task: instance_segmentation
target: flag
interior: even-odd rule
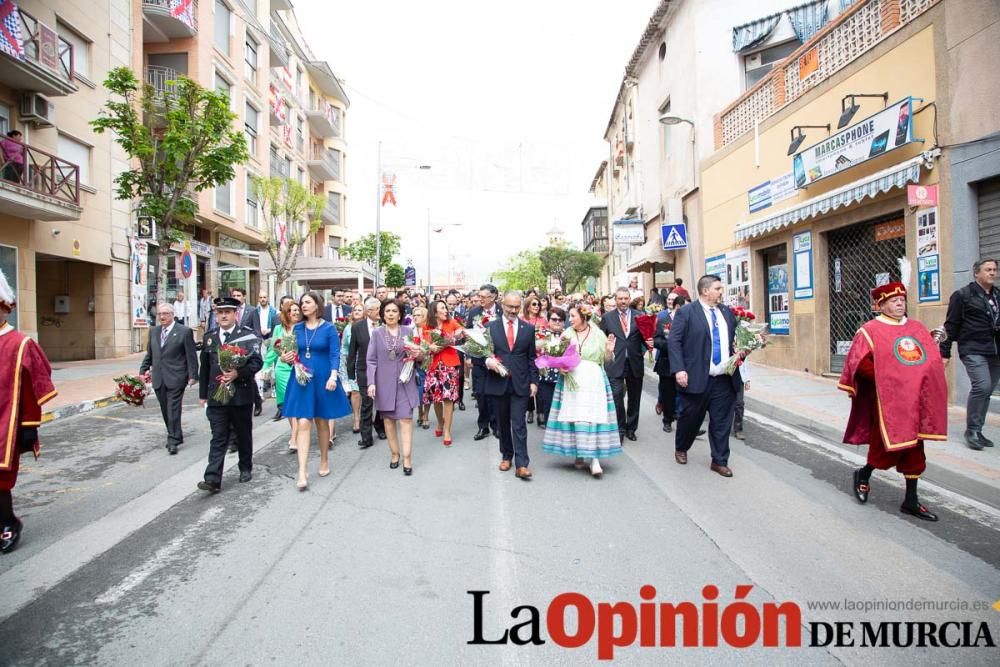
[[[13,0],[0,0],[0,51],[20,60],[24,60],[24,54],[21,33],[21,21],[18,9]]]
[[[170,15],[177,18],[192,28],[195,26],[193,10],[193,0],[170,0]]]
[[[395,174],[382,174],[382,183],[383,195],[381,199],[381,205],[384,206],[387,202],[395,206],[398,204],[394,192],[394,187],[396,178]]]

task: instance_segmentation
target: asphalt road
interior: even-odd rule
[[[119,406],[55,422],[42,428],[43,459],[25,466],[14,500],[27,525],[22,546],[0,560],[0,665],[482,665],[505,664],[565,665],[598,662],[596,638],[575,649],[559,647],[546,627],[546,609],[558,594],[578,591],[594,602],[641,604],[640,587],[652,584],[656,602],[693,602],[709,626],[703,586],[716,585],[720,612],[735,599],[737,586],[751,586],[745,599],[760,610],[766,603],[796,602],[800,606],[803,647],[695,648],[617,648],[613,657],[621,664],[922,664],[996,665],[997,648],[914,648],[808,647],[810,622],[852,621],[987,622],[994,641],[1000,641],[1000,613],[990,610],[835,611],[808,608],[815,601],[937,601],[989,605],[1000,599],[1000,532],[996,515],[952,494],[925,490],[921,499],[941,515],[941,523],[926,524],[897,512],[903,485],[890,472],[875,477],[872,502],[861,507],[850,494],[851,461],[773,423],[750,421],[746,443],[733,441],[732,480],[710,473],[707,441],[696,443],[686,467],[672,461],[672,436],[662,433],[647,393],[637,443],[626,443],[626,454],[606,462],[604,480],[595,480],[566,460],[540,453],[541,430],[528,426],[534,480],[526,483],[498,470],[497,440],[473,441],[474,411],[458,413],[454,447],[444,448],[430,430],[417,433],[412,478],[389,468],[385,442],[362,452],[342,419],[330,477],[319,479],[315,454],[308,492],[295,489],[295,457],[287,454],[285,425],[267,421],[273,403],[255,423],[255,478],[239,485],[231,468],[221,494],[212,497],[195,490],[207,457],[207,425],[190,392],[185,415],[186,443],[177,457],[166,455],[158,409]],[[526,604],[538,608],[541,645],[469,645],[475,634],[473,597],[467,591],[482,591],[482,638],[495,641],[510,626],[530,620]],[[576,632],[576,613],[569,611],[565,631]]]

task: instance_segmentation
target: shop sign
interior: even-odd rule
[[[938,185],[914,185],[912,184],[907,186],[908,205],[912,207],[928,207],[937,206],[938,202]]]
[[[801,81],[805,79],[810,75],[818,70],[819,66],[818,46],[813,48],[805,52],[798,60],[799,79]]]
[[[912,97],[908,97],[798,153],[793,158],[794,187],[802,189],[818,181],[912,142]]]
[[[192,240],[189,242],[190,246],[190,250],[196,254],[207,256],[214,256],[215,248],[205,243]]]
[[[796,193],[792,171],[783,175],[760,184],[748,191],[749,213],[755,213],[796,195]]]
[[[615,220],[612,226],[613,232],[613,241],[615,245],[640,245],[645,243],[645,224],[643,220],[639,219]]]
[[[220,248],[242,250],[250,250],[250,245],[247,243],[220,233],[218,237],[218,244]]]
[[[905,236],[905,223],[903,219],[898,219],[881,223],[874,225],[875,241],[880,242],[896,238],[900,238]]]
[[[416,272],[415,268],[411,265],[406,267],[404,271],[404,286],[416,286]]]

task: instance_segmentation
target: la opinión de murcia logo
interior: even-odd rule
[[[580,648],[595,640],[598,660],[612,660],[616,649],[637,646],[641,648],[790,647],[802,647],[804,625],[799,604],[791,601],[755,604],[746,600],[752,590],[753,585],[736,585],[732,601],[719,603],[719,587],[709,584],[701,589],[703,601],[656,602],[656,590],[651,584],[639,588],[639,605],[626,601],[596,603],[580,592],[561,593],[552,598],[544,612],[544,625],[549,641],[563,648]],[[852,621],[820,622],[807,622],[809,647],[947,647],[996,647],[987,622],[956,621],[943,623],[903,621]],[[542,612],[534,605],[518,605],[508,614],[516,623],[488,636],[483,622],[489,590],[467,590],[473,601],[473,637],[467,645],[542,645],[548,642],[542,635]]]

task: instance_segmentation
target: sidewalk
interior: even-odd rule
[[[115,401],[116,386],[112,378],[128,373],[136,376],[145,353],[138,353],[114,359],[53,363],[53,381],[59,394],[45,405],[42,419],[43,423],[105,406]]]
[[[867,448],[841,444],[850,409],[850,399],[846,393],[837,389],[837,380],[752,363],[750,389],[744,396],[747,410],[803,430],[848,449],[863,453]],[[1000,446],[977,451],[968,448],[964,442],[965,410],[959,407],[949,407],[949,438],[948,442],[926,442],[925,449],[928,461],[927,478],[944,487],[983,499],[993,498],[991,505],[1000,506]],[[1000,415],[988,414],[984,436],[1000,443]]]

